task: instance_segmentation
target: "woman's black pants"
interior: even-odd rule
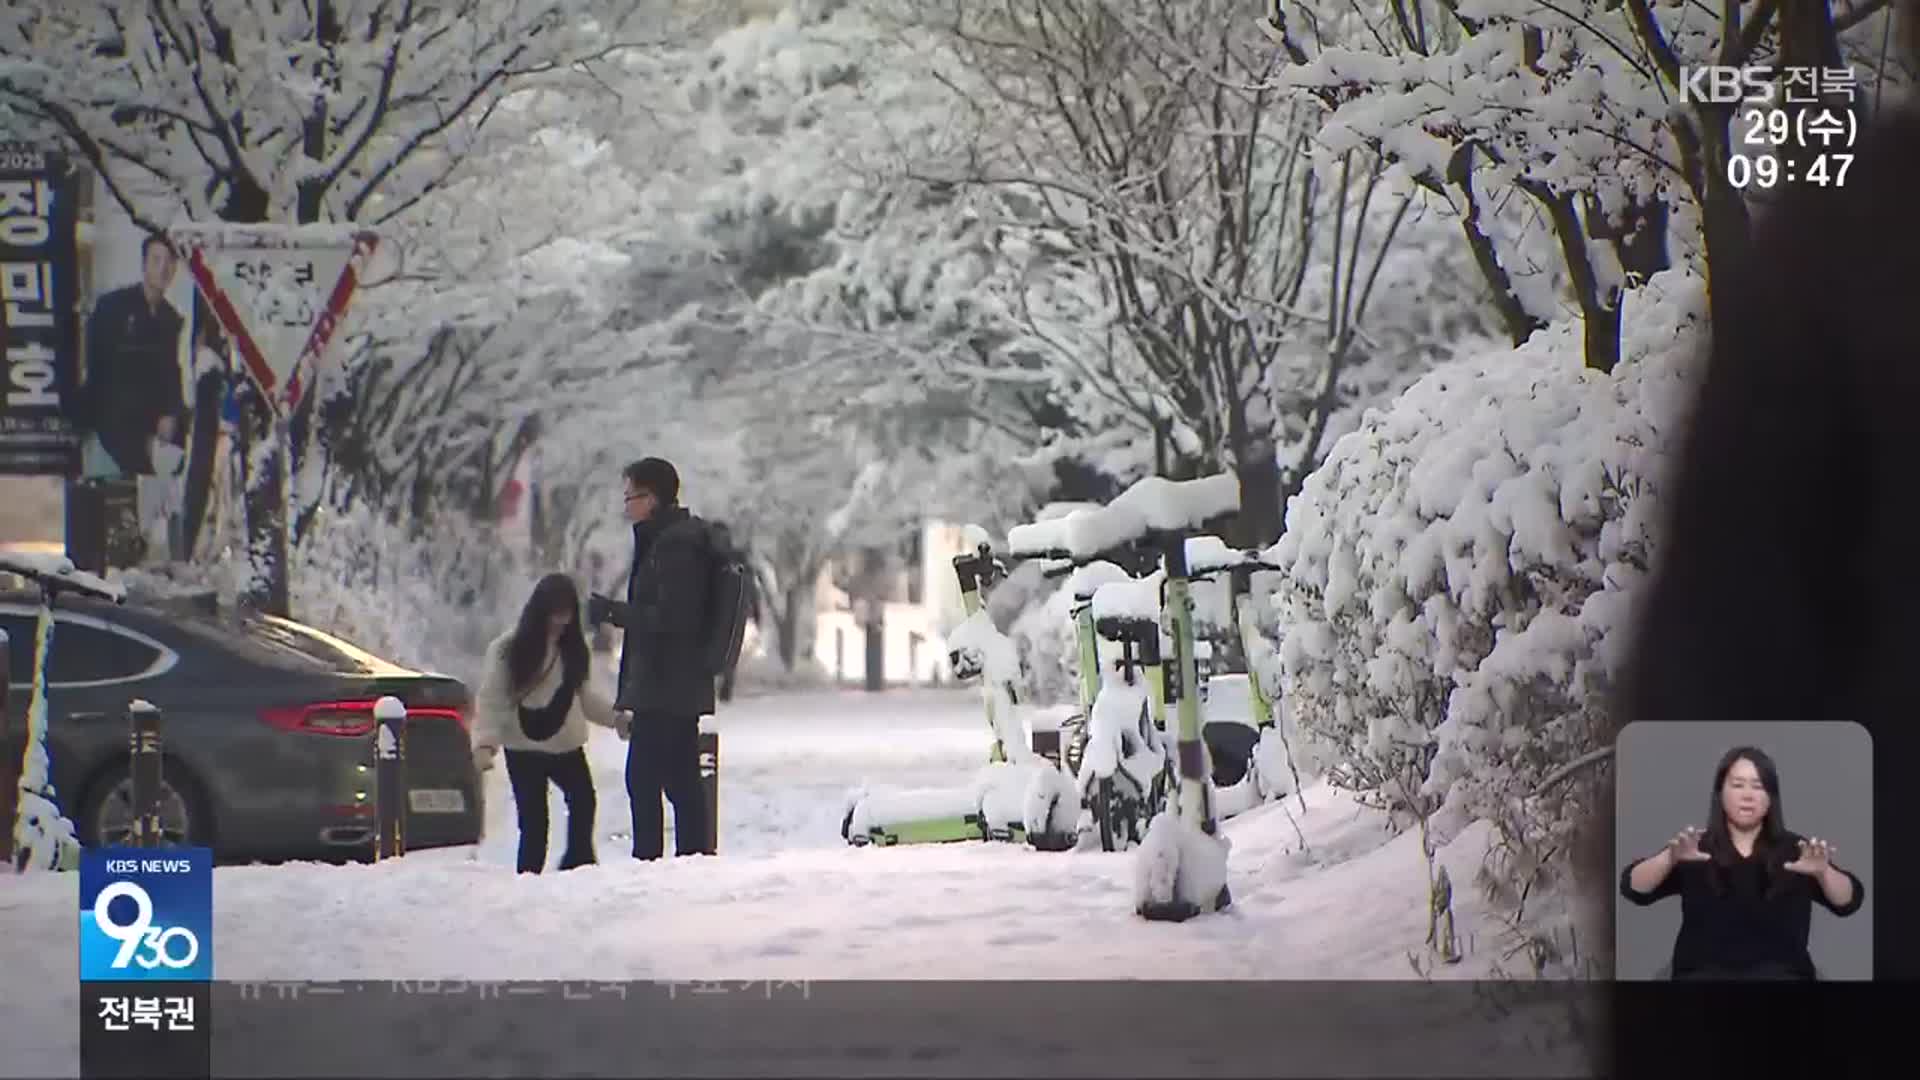
[[[595,862],[594,832],[597,803],[585,748],[559,754],[534,751],[505,750],[506,768],[515,803],[519,832],[517,870],[522,873],[540,873],[545,865],[549,841],[548,782],[559,788],[567,806],[567,845],[558,869],[565,870]]]

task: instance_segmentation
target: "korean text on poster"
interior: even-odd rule
[[[70,475],[78,468],[79,442],[67,409],[77,381],[78,349],[76,214],[77,175],[62,155],[31,144],[0,143],[0,346],[6,365],[5,396],[0,402],[0,475]]]

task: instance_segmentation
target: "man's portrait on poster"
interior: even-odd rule
[[[179,257],[164,237],[149,234],[141,244],[141,280],[106,293],[98,299],[86,328],[85,370],[76,422],[84,434],[82,475],[88,478],[123,479],[156,474],[155,448],[179,444],[186,418],[179,354],[185,319],[166,297],[178,270]]]
[[[1630,862],[1620,874],[1620,893],[1630,903],[1645,906],[1678,896],[1682,922],[1673,946],[1670,974],[1675,980],[1814,980],[1820,976],[1808,948],[1814,907],[1841,918],[1860,910],[1866,889],[1858,876],[1841,866],[1836,838],[1799,835],[1786,826],[1780,770],[1765,751],[1755,746],[1736,746],[1723,754],[1713,776],[1704,823],[1682,826],[1661,850]]]

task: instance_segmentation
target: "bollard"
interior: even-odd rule
[[[160,814],[160,797],[163,785],[161,721],[161,711],[149,702],[136,699],[128,704],[129,733],[129,777],[132,820],[128,846],[139,848],[155,848],[163,845],[163,829]]]
[[[374,856],[376,861],[398,857],[405,854],[405,735],[407,712],[405,705],[396,697],[384,696],[377,701],[374,708],[376,724],[374,744],[375,749],[376,797],[377,824]]]
[[[24,748],[17,750],[13,746],[9,707],[10,691],[10,639],[4,630],[0,630],[0,866],[12,861],[18,785]]]
[[[704,850],[707,855],[716,854],[719,833],[718,800],[718,735],[714,732],[701,730],[698,737],[700,774],[706,812],[706,837]]]

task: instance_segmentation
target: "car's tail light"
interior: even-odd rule
[[[410,721],[424,718],[441,719],[451,720],[459,725],[463,731],[467,729],[467,717],[462,710],[452,707],[422,707],[410,709],[408,714]]]
[[[268,725],[284,731],[350,737],[366,736],[372,732],[375,724],[372,702],[338,701],[286,707],[270,708],[262,711],[261,718]]]
[[[260,714],[263,722],[282,731],[349,737],[363,737],[373,732],[376,723],[374,712],[375,701],[370,700],[328,702],[265,709]],[[467,719],[460,709],[447,707],[415,707],[408,710],[409,722],[425,719],[449,719],[466,729]]]

